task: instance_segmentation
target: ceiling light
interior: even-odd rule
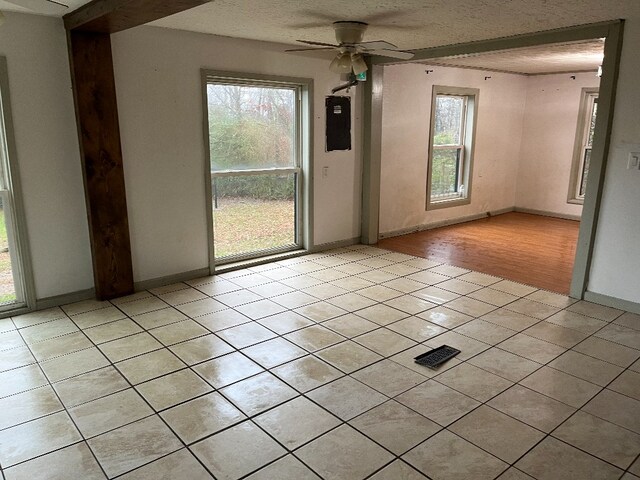
[[[331,63],[329,68],[332,72],[341,74],[346,73],[350,73],[352,69],[351,56],[348,52],[341,52]]]
[[[368,68],[361,54],[355,53],[351,55],[351,60],[353,71],[356,75],[366,72]]]

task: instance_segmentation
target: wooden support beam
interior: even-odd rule
[[[111,47],[110,34],[132,28],[206,3],[210,0],[95,0],[66,15],[64,21],[67,30],[73,89],[81,153],[91,245],[96,295],[99,299],[108,299],[133,293],[133,274],[124,175]]]
[[[93,1],[68,14],[63,17],[66,29],[105,33],[114,33],[151,22],[209,2],[211,0],[93,0]]]
[[[74,31],[68,33],[73,88],[79,134],[91,244],[96,296],[102,300],[133,293],[133,275],[123,167],[110,38],[108,33]]]

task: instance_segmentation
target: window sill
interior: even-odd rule
[[[432,201],[428,201],[426,208],[427,211],[459,206],[466,205],[471,203],[470,196],[465,198],[453,198],[444,200]]]
[[[236,270],[268,263],[304,255],[310,253],[307,249],[297,249],[296,250],[288,251],[260,257],[217,265],[214,270],[216,275],[218,274]]]

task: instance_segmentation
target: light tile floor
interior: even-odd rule
[[[333,480],[502,479],[640,479],[640,317],[475,272],[366,246],[354,246],[163,287],[109,302],[87,301],[0,321],[0,475],[5,479],[204,479],[299,480],[323,478]],[[415,364],[413,357],[445,342],[463,351],[436,372]]]

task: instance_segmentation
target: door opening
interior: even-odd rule
[[[211,214],[214,266],[300,249],[304,246],[304,218],[303,197],[305,189],[303,168],[304,146],[304,131],[303,84],[261,79],[229,77],[206,75],[206,105],[209,163],[208,167],[211,184]]]

